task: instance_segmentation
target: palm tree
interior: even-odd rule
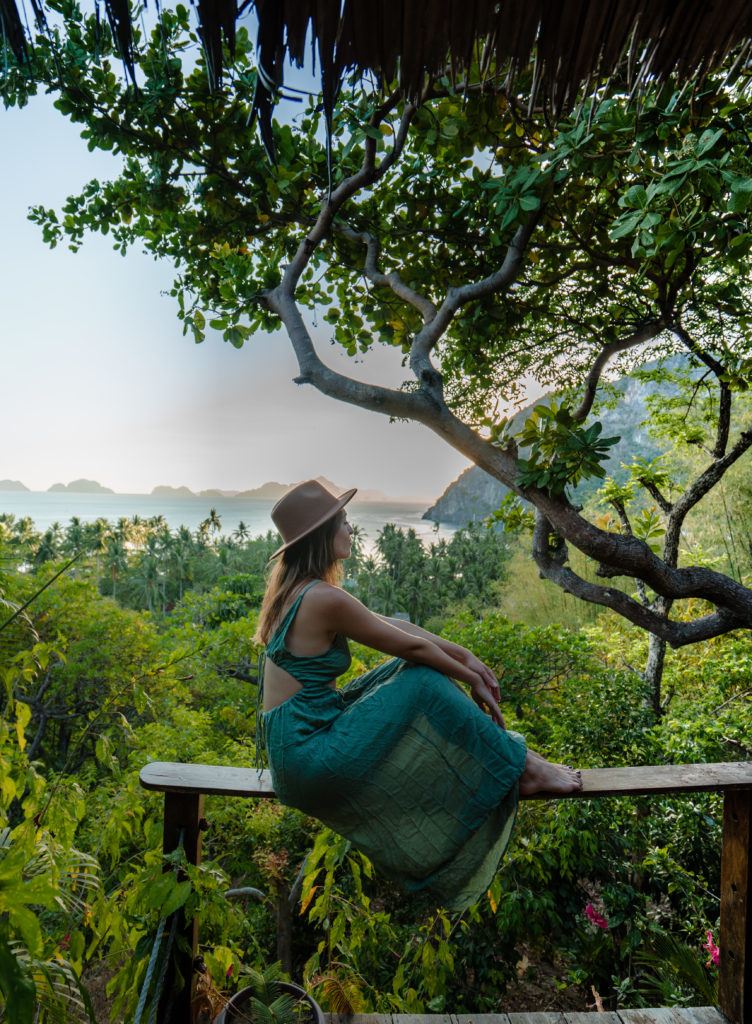
[[[131,537],[132,531],[132,522],[126,517],[119,517],[113,531],[114,535],[120,539],[125,544],[127,544]]]
[[[200,522],[196,530],[195,539],[196,548],[200,551],[205,550],[208,544],[209,520],[207,519]]]
[[[27,546],[34,540],[35,534],[33,519],[29,516],[25,516],[15,522],[14,527],[14,540],[21,545]]]
[[[128,569],[128,563],[125,542],[122,537],[116,533],[108,537],[106,543],[105,563],[104,568],[109,573],[112,584],[112,597],[116,599],[116,588],[119,575]]]
[[[221,532],[221,517],[215,508],[211,508],[208,517],[204,522],[207,526],[207,530],[216,536],[217,534]]]
[[[241,519],[232,535],[235,540],[240,544],[244,543],[249,539],[250,533],[248,527]]]
[[[44,534],[33,558],[34,565],[39,566],[48,561],[54,560],[59,555],[59,547],[53,531],[50,527]]]
[[[59,548],[62,545],[64,537],[64,533],[62,525],[58,521],[54,521],[49,528]]]
[[[72,516],[68,526],[65,531],[65,544],[66,553],[72,555],[77,554],[82,550],[84,543],[84,528],[79,516]]]
[[[173,541],[170,551],[169,559],[170,565],[177,577],[178,585],[178,599],[182,601],[184,581],[190,581],[191,575],[190,569],[194,546],[192,535],[187,528],[181,527]]]
[[[138,514],[134,514],[131,518],[130,523],[130,535],[133,542],[137,547],[141,546],[147,532],[147,528],[143,520]]]
[[[135,581],[139,586],[139,593],[145,599],[148,611],[153,612],[154,608],[154,598],[158,594],[160,578],[158,560],[153,554],[145,553],[141,559],[135,577]]]

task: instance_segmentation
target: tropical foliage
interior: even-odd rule
[[[147,543],[129,548],[115,598],[101,548],[124,524],[97,526],[96,542],[55,578],[74,552],[61,529],[57,560],[33,562],[46,534],[5,517],[0,597],[9,623],[1,632],[5,704],[0,741],[3,772],[0,867],[3,920],[0,984],[7,1019],[25,1023],[36,1006],[45,1020],[132,1020],[142,991],[146,1012],[159,994],[145,979],[161,922],[175,908],[201,912],[203,962],[213,1007],[278,959],[334,1013],[357,1009],[387,1012],[493,1011],[548,963],[573,1006],[585,1006],[594,985],[607,1006],[645,1005],[659,988],[668,1003],[698,1000],[697,974],[712,986],[716,965],[705,966],[707,932],[716,932],[720,829],[718,797],[522,808],[508,858],[487,897],[463,916],[422,908],[379,878],[366,858],[316,822],[278,804],[209,800],[202,867],[191,868],[178,853],[166,874],[161,855],[161,799],[138,786],[138,769],[150,758],[250,765],[254,762],[255,652],[251,639],[259,597],[255,570],[276,540],[272,537],[230,542],[231,575],[195,574],[181,601],[167,586],[170,601],[129,607],[128,574],[137,571]],[[749,645],[742,637],[722,637],[678,653],[666,665],[666,712],[656,720],[639,666],[646,653],[646,638],[624,631],[613,618],[581,627],[515,624],[490,609],[520,583],[513,576],[481,580],[483,564],[504,564],[509,541],[480,527],[418,551],[415,537],[386,526],[372,551],[357,550],[347,585],[387,612],[404,612],[431,572],[436,596],[430,608],[418,602],[432,625],[485,658],[501,675],[507,721],[547,754],[588,765],[717,760],[750,756]],[[655,965],[666,932],[678,963],[670,976]],[[206,568],[226,541],[219,532],[196,556]],[[352,674],[375,664],[375,653],[355,646]],[[151,978],[158,978],[170,928],[166,929]]]

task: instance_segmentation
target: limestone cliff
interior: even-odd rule
[[[598,419],[603,424],[603,436],[620,435],[620,441],[611,449],[609,461],[604,465],[608,473],[618,479],[627,476],[621,464],[631,462],[635,455],[651,459],[660,454],[660,449],[643,424],[647,414],[645,402],[648,394],[656,392],[656,385],[642,383],[626,377],[614,385],[619,393],[619,402],[615,409],[605,409],[590,418],[588,422]],[[476,466],[472,466],[462,473],[424,514],[424,519],[461,526],[483,519],[496,509],[508,491],[506,487]],[[583,501],[600,486],[600,480],[590,479],[574,490],[573,498]],[[514,418],[512,432],[516,432],[538,403],[548,402],[548,398],[542,398],[524,409]]]

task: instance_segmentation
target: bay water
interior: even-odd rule
[[[210,509],[215,509],[221,519],[221,533],[231,535],[242,520],[253,538],[274,528],[270,515],[274,500],[255,498],[147,495],[143,494],[93,494],[69,492],[24,492],[0,491],[0,513],[11,513],[18,519],[29,515],[37,530],[44,531],[56,521],[64,528],[74,515],[84,522],[91,522],[101,517],[114,524],[121,516],[130,519],[136,514],[144,520],[161,514],[172,531],[183,525],[194,531],[208,517]],[[360,527],[365,537],[364,547],[371,551],[378,533],[388,522],[404,529],[412,528],[424,543],[451,536],[458,527],[448,524],[437,524],[421,518],[427,506],[422,503],[395,500],[382,502],[352,501],[348,507],[348,517],[351,523]]]

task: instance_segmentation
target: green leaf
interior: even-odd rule
[[[191,893],[192,889],[192,883],[187,879],[176,884],[170,893],[167,899],[160,909],[163,916],[168,916],[184,905]]]
[[[696,152],[699,158],[711,150],[716,143],[724,134],[724,129],[718,129],[714,131],[708,128],[702,135],[699,140]]]
[[[36,988],[32,979],[27,975],[20,962],[16,959],[7,942],[5,934],[0,936],[0,991],[4,997],[6,1019],[14,1024],[33,1024],[36,1010]]]
[[[647,203],[647,195],[645,187],[640,184],[630,187],[625,194],[619,201],[619,205],[633,208],[638,207],[642,209]]]
[[[642,219],[642,212],[636,212],[620,218],[615,222],[615,226],[609,231],[609,235],[612,240],[617,240],[632,233]]]

